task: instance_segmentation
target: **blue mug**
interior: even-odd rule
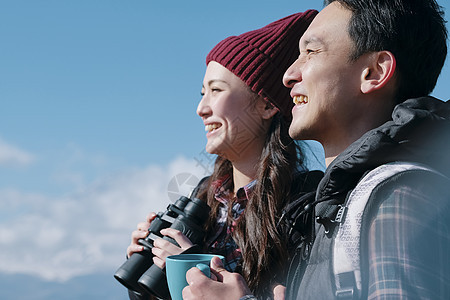
[[[209,254],[180,254],[166,257],[166,275],[169,289],[172,300],[182,300],[182,291],[188,284],[186,280],[186,272],[193,267],[197,267],[208,277],[210,277],[210,269],[209,267],[211,259],[215,256],[219,257],[224,262],[224,257],[219,255]]]

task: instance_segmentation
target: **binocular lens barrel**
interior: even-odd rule
[[[137,283],[142,274],[150,268],[153,263],[152,258],[152,254],[147,251],[142,251],[144,252],[135,253],[117,270],[114,276],[119,282],[129,289],[138,292],[144,292],[143,288]]]
[[[153,265],[139,278],[138,283],[143,290],[147,293],[152,294],[162,299],[168,299],[169,295],[168,284],[166,278],[165,269],[163,270],[156,266],[157,265]]]
[[[134,253],[116,272],[114,276],[119,282],[129,289],[141,293],[149,293],[163,299],[168,299],[169,295],[165,271],[153,264],[153,255],[151,251],[155,239],[161,237],[160,231],[165,228],[173,228],[179,230],[195,244],[201,242],[205,233],[203,226],[209,216],[210,208],[206,203],[196,198],[190,199],[186,197],[182,196],[173,204],[169,205],[164,213],[159,213],[151,223],[149,229],[149,234],[145,239],[139,240],[139,243],[144,246],[144,251]],[[166,236],[162,238],[170,241],[171,243],[176,244],[174,240]]]

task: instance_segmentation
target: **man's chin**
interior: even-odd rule
[[[301,139],[301,131],[296,128],[291,126],[289,129],[289,135],[292,139],[297,140]]]

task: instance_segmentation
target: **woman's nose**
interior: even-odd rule
[[[203,94],[202,98],[199,103],[196,111],[199,116],[203,118],[211,114],[211,110],[206,96],[204,95]]]

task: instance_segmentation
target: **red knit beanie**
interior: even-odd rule
[[[206,57],[206,65],[211,61],[216,61],[236,75],[256,93],[262,96],[273,104],[289,119],[291,118],[291,111],[293,103],[289,93],[289,89],[284,86],[282,80],[284,73],[292,63],[296,60],[299,55],[298,43],[300,38],[318,12],[314,10],[308,10],[308,11],[291,15],[269,24],[262,28],[244,33],[238,36],[232,36],[225,39],[216,45]]]

